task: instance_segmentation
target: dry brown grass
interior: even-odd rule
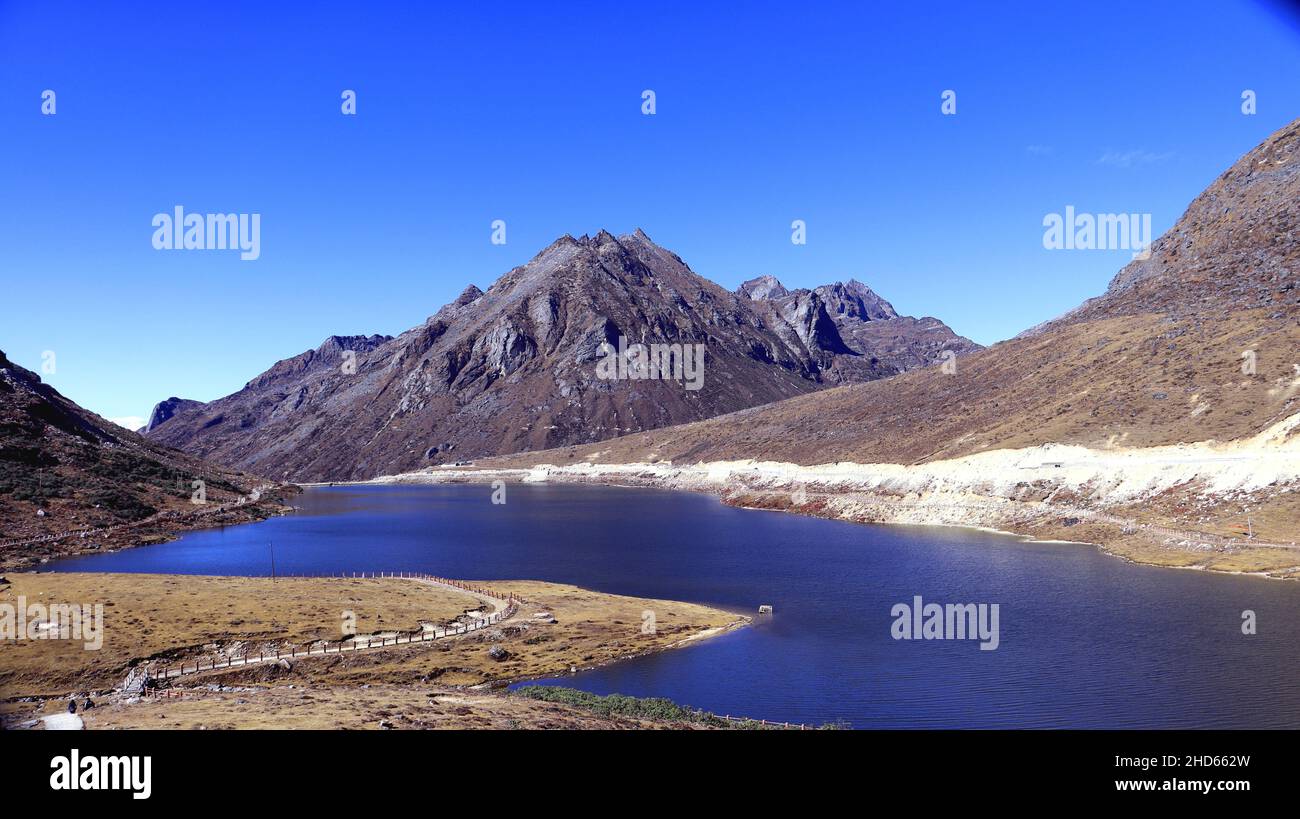
[[[149,700],[131,704],[111,703],[83,713],[87,729],[275,729],[279,730],[458,729],[598,729],[699,728],[699,724],[681,724],[598,716],[584,709],[495,693],[437,688],[387,685],[366,687],[275,687],[213,692],[207,691],[190,693],[174,699]]]
[[[698,605],[604,594],[565,585],[525,581],[492,581],[489,586],[530,600],[511,620],[464,636],[352,654],[298,658],[289,663],[207,672],[174,681],[170,690],[184,692],[177,698],[129,702],[117,694],[98,698],[97,707],[85,713],[88,727],[243,728],[375,728],[383,720],[395,727],[649,727],[638,720],[600,718],[580,709],[466,688],[565,673],[668,647],[745,624],[745,616]],[[0,602],[13,602],[20,593],[32,601],[106,602],[104,649],[86,652],[78,642],[40,640],[7,644],[0,658],[0,695],[12,700],[0,709],[11,726],[63,709],[67,695],[117,686],[133,659],[242,653],[250,645],[299,645],[340,636],[339,615],[344,608],[356,611],[360,632],[416,629],[421,621],[450,619],[479,604],[476,596],[407,580],[281,579],[178,576],[70,573],[10,575],[13,585],[0,594]],[[642,629],[644,611],[654,611],[656,629],[650,634]],[[495,645],[508,652],[502,660],[488,654]]]
[[[85,651],[82,642],[67,640],[23,640],[5,644],[0,659],[0,698],[111,687],[120,684],[132,662],[148,659],[172,660],[227,652],[235,654],[342,638],[342,611],[354,611],[359,633],[419,629],[421,621],[446,621],[476,604],[477,596],[401,579],[256,578],[128,574],[59,573],[10,574],[10,586],[0,586],[0,603],[16,604],[18,596],[25,596],[27,603],[103,603],[105,624],[102,649]]]
[[[1289,387],[1296,377],[1293,365],[1300,362],[1300,310],[1289,309],[1279,318],[1264,310],[1238,312],[1231,321],[1211,322],[1153,314],[1059,325],[1044,334],[1008,341],[960,358],[955,376],[933,366],[879,381],[843,387],[698,422],[577,447],[478,461],[479,466],[523,466],[545,463],[674,461],[678,463],[751,458],[805,464],[851,461],[862,463],[910,463],[958,457],[992,449],[1027,447],[1047,443],[1134,447],[1247,437],[1300,410],[1300,391]],[[1242,375],[1242,350],[1257,350],[1257,373]]]
[[[605,594],[566,585],[525,581],[490,581],[493,588],[514,593],[530,601],[516,616],[498,626],[457,638],[388,651],[327,656],[296,664],[292,675],[315,683],[475,685],[497,681],[513,681],[567,673],[571,667],[586,669],[618,659],[663,649],[714,629],[729,629],[748,621],[744,616],[700,605]],[[222,676],[232,680],[265,680],[276,673],[265,668]],[[642,613],[655,612],[655,633],[642,633]],[[503,661],[489,658],[488,650],[496,644],[510,653]],[[552,617],[538,618],[537,613],[549,613]]]

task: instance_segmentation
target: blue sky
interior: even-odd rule
[[[142,416],[169,394],[209,401],[236,390],[275,361],[314,347],[328,334],[397,333],[421,322],[472,282],[483,288],[563,233],[628,232],[638,227],[724,287],[769,272],[793,288],[857,277],[909,315],[934,315],[981,343],[1004,339],[1100,293],[1131,252],[1044,250],[1042,219],[1071,205],[1083,212],[1150,213],[1156,235],[1171,226],[1191,199],[1239,156],[1300,113],[1300,31],[1282,7],[1253,2],[1094,2],[1068,8],[1043,3],[537,3],[287,4],[65,3],[0,1],[0,344],[17,363],[39,371],[44,350],[56,352],[53,386],[106,417]],[[178,204],[193,212],[261,213],[261,257],[247,262],[231,251],[155,251],[151,219]],[[340,113],[342,90],[357,91],[357,116]],[[507,221],[507,245],[490,243],[492,220]],[[790,243],[793,219],[807,222],[807,245]],[[1242,90],[1256,91],[1258,114],[1241,114]],[[957,92],[957,115],[941,114],[941,93]],[[45,88],[57,92],[55,116],[40,113]],[[640,113],[644,89],[656,92],[656,114]]]

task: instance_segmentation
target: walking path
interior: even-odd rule
[[[265,484],[259,486],[247,496],[240,496],[238,500],[212,506],[204,504],[205,508],[183,512],[176,510],[161,511],[141,520],[95,528],[82,528],[57,532],[31,538],[0,542],[0,549],[54,542],[73,537],[84,538],[100,536],[135,528],[141,528],[167,521],[180,521],[187,522],[233,509],[258,501],[262,493],[273,488],[274,484]]]
[[[326,644],[314,647],[220,659],[198,660],[169,667],[152,666],[145,670],[145,679],[171,679],[213,670],[253,666],[305,657],[345,654],[423,642],[466,634],[506,620],[515,615],[519,602],[527,602],[511,593],[498,592],[453,580],[420,573],[405,572],[395,573],[372,573],[344,575],[326,575],[326,577],[387,578],[404,579],[437,587],[470,593],[485,599],[493,606],[493,611],[485,616],[463,623],[425,630],[420,635],[400,634],[389,637],[354,637],[349,643]],[[128,678],[128,688],[143,682],[137,674]]]

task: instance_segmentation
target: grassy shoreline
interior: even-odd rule
[[[396,578],[263,578],[132,574],[36,573],[10,575],[10,584],[0,587],[0,601],[98,602],[105,605],[103,648],[91,652],[73,640],[23,640],[9,646],[0,676],[0,714],[6,725],[33,727],[33,720],[63,710],[69,697],[94,699],[97,707],[84,713],[88,728],[304,727],[379,727],[382,722],[409,727],[503,727],[503,721],[522,727],[648,727],[642,717],[610,719],[562,704],[507,703],[503,687],[511,682],[558,676],[680,646],[749,624],[751,618],[701,605],[606,594],[570,586],[532,581],[493,581],[493,587],[527,599],[514,616],[491,627],[459,636],[362,652],[296,658],[290,662],[207,671],[167,682],[172,699],[140,699],[114,691],[130,669],[143,663],[187,661],[346,640],[339,627],[342,612],[354,612],[358,634],[400,633],[454,621],[485,603],[479,595]],[[654,630],[644,629],[646,611],[654,611]],[[468,702],[445,709],[437,703]]]

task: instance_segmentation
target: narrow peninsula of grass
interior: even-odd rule
[[[692,724],[714,728],[739,729],[761,729],[782,728],[781,724],[748,719],[724,718],[707,711],[681,706],[666,698],[640,698],[620,694],[600,695],[568,687],[530,685],[517,688],[511,693],[527,698],[585,709],[607,718],[619,717]],[[850,727],[845,723],[836,721],[817,726],[818,730],[838,730]],[[788,725],[792,728],[813,727]]]

